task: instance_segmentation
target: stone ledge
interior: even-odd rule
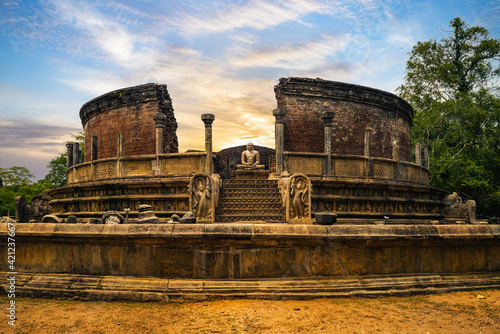
[[[440,274],[414,274],[393,276],[381,275],[359,276],[323,277],[302,279],[298,278],[274,279],[221,280],[141,278],[133,277],[81,275],[75,274],[56,274],[38,273],[30,275],[19,274],[16,278],[16,291],[20,297],[67,298],[89,300],[115,300],[149,302],[158,302],[238,298],[271,299],[296,299],[395,296],[440,293],[480,289],[500,289],[500,272],[472,272],[460,275]],[[0,272],[0,279],[5,282],[9,273]],[[3,283],[3,288],[7,290],[7,285]]]
[[[121,236],[131,238],[198,238],[211,237],[238,238],[261,237],[273,238],[277,237],[298,238],[363,239],[403,240],[414,239],[500,239],[500,226],[494,225],[353,225],[355,224],[326,226],[316,225],[284,224],[277,223],[273,224],[240,223],[192,224],[133,224],[111,225],[76,224],[34,223],[16,223],[16,235],[20,237],[52,237],[83,237],[106,238],[112,236]],[[7,224],[0,224],[0,236],[8,235]]]

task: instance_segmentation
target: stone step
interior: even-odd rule
[[[267,202],[271,201],[272,202],[281,202],[281,196],[250,196],[246,197],[240,196],[221,196],[219,197],[220,201],[229,202],[237,202],[235,203],[247,202],[252,203]]]
[[[258,188],[272,188],[276,187],[277,183],[276,181],[272,180],[271,181],[267,180],[231,180],[227,181],[223,181],[223,189],[226,188],[236,188],[241,189],[241,188],[245,189]]]
[[[273,214],[283,214],[284,212],[283,208],[279,207],[280,208],[260,208],[244,207],[240,207],[238,208],[221,209],[218,211],[222,214],[223,213],[234,213],[251,214],[255,213],[256,214],[268,214],[266,213]]]
[[[285,222],[284,215],[263,215],[263,214],[256,216],[258,215],[253,215],[247,216],[235,214],[222,214],[217,216],[217,220],[221,222],[226,222],[249,221],[255,221],[278,222]]]
[[[217,210],[217,221],[225,222],[248,221],[257,221],[280,222],[285,220],[285,212],[281,202],[281,196],[278,189],[276,180],[224,180],[219,199],[219,204]]]
[[[260,201],[256,201],[254,202],[250,200],[245,200],[223,201],[219,201],[219,207],[252,207],[264,207],[268,206],[277,207],[281,207],[282,205],[280,200],[274,199],[269,201],[264,202]]]

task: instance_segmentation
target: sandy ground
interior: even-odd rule
[[[404,297],[390,297],[374,299],[319,299],[302,301],[288,300],[228,300],[158,304],[153,303],[105,302],[91,302],[67,300],[54,300],[23,298],[16,298],[16,326],[14,330],[8,323],[6,307],[10,300],[5,296],[0,297],[1,308],[5,316],[1,317],[0,332],[5,333],[309,333],[496,333],[500,333],[500,290],[488,290],[444,294]]]

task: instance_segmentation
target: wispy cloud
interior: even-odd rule
[[[272,2],[263,0],[252,0],[237,4],[231,4],[210,13],[201,13],[197,16],[190,13],[181,12],[167,19],[167,23],[188,35],[196,35],[203,34],[218,33],[244,27],[262,30],[277,26],[285,22],[290,21],[301,22],[301,17],[310,13],[319,11],[325,6],[316,0],[296,0]]]
[[[299,70],[299,71],[318,67],[327,63],[329,58],[333,57],[338,53],[344,51],[347,45],[352,41],[352,37],[348,34],[343,34],[338,36],[334,36],[325,34],[318,41],[307,41],[300,43],[289,43],[276,46],[269,46],[256,50],[250,50],[243,48],[237,48],[235,51],[235,57],[230,60],[232,64],[243,67],[273,67]]]

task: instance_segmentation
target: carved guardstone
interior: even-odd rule
[[[311,182],[305,174],[297,173],[288,178],[285,193],[286,221],[293,224],[312,224],[311,213]]]
[[[192,177],[189,185],[190,211],[195,214],[196,222],[203,223],[211,223],[215,221],[215,211],[218,201],[219,193],[222,182],[219,175],[215,174],[209,176],[206,174],[197,174]]]
[[[444,202],[447,206],[445,209],[446,220],[459,221],[464,221],[472,224],[476,223],[476,202],[473,200],[467,200],[464,204],[461,197],[455,192],[446,197]]]

